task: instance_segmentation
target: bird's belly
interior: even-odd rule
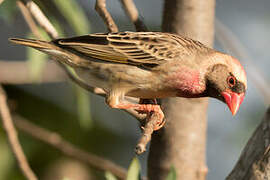
[[[82,79],[88,84],[92,86],[102,88],[107,91],[115,90],[117,89],[123,91],[124,94],[132,91],[131,95],[138,96],[142,95],[146,92],[147,96],[151,95],[151,89],[154,89],[153,84],[156,83],[155,79],[151,78],[151,72],[140,69],[134,66],[128,66],[115,64],[113,65],[107,64],[103,65],[92,66],[87,69],[79,68],[75,68],[75,70],[78,75]]]
[[[91,71],[79,68],[75,68],[75,70],[78,76],[83,80],[89,85],[93,87],[96,87],[101,88],[105,90],[109,90],[110,88],[108,81],[109,81],[108,77],[107,76],[103,76],[100,74],[94,73],[96,72],[91,72]]]

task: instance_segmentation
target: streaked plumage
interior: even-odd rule
[[[63,39],[58,39],[48,42],[36,40],[16,39],[11,39],[12,42],[32,47],[56,57],[60,61],[73,67],[81,78],[93,86],[102,88],[108,93],[107,102],[111,107],[120,108],[134,108],[138,110],[149,111],[159,111],[161,117],[163,116],[162,111],[157,109],[158,105],[154,108],[149,105],[125,105],[121,103],[121,99],[126,95],[147,99],[162,98],[176,96],[192,98],[210,96],[221,100],[227,103],[233,114],[238,110],[228,104],[230,94],[232,93],[241,94],[241,101],[237,99],[238,108],[241,103],[246,90],[246,76],[243,68],[237,60],[230,56],[216,51],[195,40],[173,34],[157,32],[120,32],[107,34],[101,33]],[[228,96],[222,94],[224,91],[229,92]]]

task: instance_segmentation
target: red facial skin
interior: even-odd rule
[[[244,93],[237,94],[239,93],[233,92],[231,90],[227,90],[223,92],[220,94],[224,97],[225,101],[229,108],[232,113],[232,115],[235,115],[237,112],[244,98],[245,93],[244,95]]]

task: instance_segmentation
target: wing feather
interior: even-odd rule
[[[156,66],[181,55],[182,54],[187,54],[190,49],[189,46],[193,48],[196,43],[189,39],[183,38],[170,34],[165,33],[145,32],[121,32],[117,33],[113,33],[105,34],[100,33],[64,39],[59,39],[56,43],[63,48],[67,47],[72,49],[89,57],[95,58],[104,61],[136,65],[139,66],[147,66],[152,67]]]

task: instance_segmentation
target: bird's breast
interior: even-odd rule
[[[170,73],[166,79],[166,81],[169,85],[175,89],[177,89],[177,96],[184,97],[198,97],[198,95],[202,93],[205,89],[205,83],[203,80],[202,76],[199,71],[193,69],[187,68],[180,68],[177,71]]]

